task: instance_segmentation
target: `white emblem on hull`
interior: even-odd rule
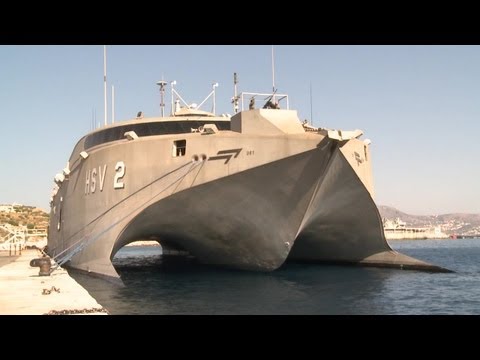
[[[119,161],[115,166],[115,168],[116,174],[114,178],[114,189],[122,189],[126,186],[125,185],[122,180],[125,174],[126,167],[123,161]]]
[[[107,167],[106,163],[105,165],[96,167],[92,169],[87,170],[86,174],[85,191],[85,195],[94,194],[98,189],[101,193],[104,187]],[[126,166],[122,160],[115,165],[115,169],[116,173],[114,179],[114,188],[118,189],[126,187],[122,180],[125,174]]]

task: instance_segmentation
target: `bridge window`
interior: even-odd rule
[[[178,140],[174,142],[172,150],[172,156],[175,157],[185,156],[186,152],[186,140]]]
[[[87,136],[84,146],[84,150],[87,150],[95,146],[106,143],[125,139],[124,134],[129,131],[133,131],[140,137],[145,137],[172,134],[184,134],[191,133],[191,128],[197,128],[206,124],[215,124],[220,131],[226,130],[230,130],[230,120],[214,120],[208,119],[206,120],[184,120],[166,121],[143,123],[138,123],[126,125],[119,125],[112,128],[107,128],[96,132]]]

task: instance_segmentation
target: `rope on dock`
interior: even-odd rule
[[[75,233],[66,240],[67,242],[84,229],[98,221],[113,209],[133,196],[160,180],[182,169],[189,165],[192,165],[187,169],[186,173],[180,176],[159,192],[146,201],[113,224],[93,237],[82,238],[54,256],[52,259],[55,264],[50,271],[50,274],[68,261],[75,255],[84,249],[88,245],[90,245],[104,234],[110,230],[119,223],[136,211],[140,209],[147,203],[158,196],[172,186],[177,183],[177,186],[174,191],[175,191],[181,181],[191,172],[200,165],[203,165],[203,161],[201,162],[189,162],[168,173],[163,175],[144,186],[116,204],[114,205],[98,216],[80,230]],[[93,231],[93,228],[90,232],[90,235]],[[96,224],[94,226],[95,229]]]
[[[82,314],[103,313],[109,314],[107,310],[104,308],[91,308],[89,309],[81,309],[61,310],[52,310],[47,313],[43,314],[44,315],[69,315]]]

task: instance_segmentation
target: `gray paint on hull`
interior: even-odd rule
[[[318,184],[295,243],[287,259],[295,261],[356,264],[380,267],[395,267],[404,269],[423,270],[437,272],[451,272],[449,270],[406,256],[391,249],[385,238],[380,214],[371,196],[341,152],[337,150],[333,156],[324,175]]]
[[[79,254],[74,256],[69,263],[70,267],[90,272],[102,274],[108,276],[119,277],[111,262],[113,258],[114,254],[112,250],[119,235],[130,221],[155,200],[159,196],[164,194],[167,190],[170,191],[182,181],[190,174],[195,171],[198,166],[191,164],[185,164],[151,182],[147,185],[138,189],[106,211],[101,214],[92,222],[87,225],[83,230],[76,234],[74,238],[81,242],[88,242],[84,249]]]
[[[323,177],[319,182],[310,206],[305,215],[305,220],[300,230],[299,235],[290,255],[292,259],[306,259],[357,261],[376,253],[384,251],[391,250],[384,238],[382,224],[377,208],[370,195],[340,151],[336,150],[334,155]]]
[[[261,137],[227,132],[215,135],[183,134],[179,136],[142,138],[129,142],[125,140],[90,150],[90,156],[84,161],[75,160],[81,147],[77,145],[71,158],[72,172],[60,189],[54,201],[57,211],[51,214],[49,245],[52,256],[69,248],[74,244],[88,242],[87,246],[71,259],[70,265],[75,268],[114,277],[119,277],[110,262],[117,250],[129,242],[154,236],[171,244],[187,250],[203,262],[243,269],[270,271],[282,265],[287,256],[298,260],[360,262],[377,265],[407,263],[409,258],[392,251],[384,239],[378,212],[369,193],[353,168],[336,147],[337,143],[316,134]],[[106,184],[102,192],[85,195],[85,170],[108,164]],[[239,156],[226,164],[222,161],[210,161],[194,164],[187,160],[195,154],[213,156],[224,150],[244,148]],[[112,189],[112,170],[116,162],[122,160],[128,165],[125,190]],[[186,158],[171,158],[172,141],[184,137],[188,142]],[[255,156],[248,156],[248,149],[255,150]],[[56,225],[59,220],[62,225],[58,232]]]
[[[316,149],[230,176],[180,192],[160,201],[146,209],[129,224],[117,243],[114,252],[126,244],[140,238],[148,238],[154,236],[185,249],[204,263],[222,265],[242,269],[266,271],[274,270],[282,265],[288,255],[317,183],[320,170],[328,160],[329,153]]]
[[[95,227],[106,229],[110,234],[94,242],[71,260],[70,267],[114,277],[119,277],[110,262],[114,255],[121,247],[132,241],[154,237],[185,250],[195,256],[203,263],[221,265],[239,269],[263,271],[275,270],[287,260],[354,263],[375,266],[391,266],[438,271],[442,269],[392,251],[385,240],[378,211],[370,195],[341,153],[330,146],[319,146],[315,150],[309,151],[181,191],[138,210],[134,214],[129,206],[120,206],[110,214],[101,219]],[[133,205],[139,203],[134,194],[131,199]],[[171,182],[167,176],[165,182]]]

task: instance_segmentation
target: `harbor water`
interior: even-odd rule
[[[430,273],[392,269],[308,264],[287,264],[272,273],[260,273],[228,270],[199,264],[192,259],[181,257],[162,257],[160,247],[125,247],[115,256],[114,265],[122,277],[124,287],[71,271],[74,278],[89,291],[94,298],[112,314],[335,314],[339,315],[370,314],[480,314],[480,298],[477,290],[480,286],[480,239],[464,239],[460,240],[421,240],[389,241],[392,247],[407,255],[453,270],[455,273]]]

